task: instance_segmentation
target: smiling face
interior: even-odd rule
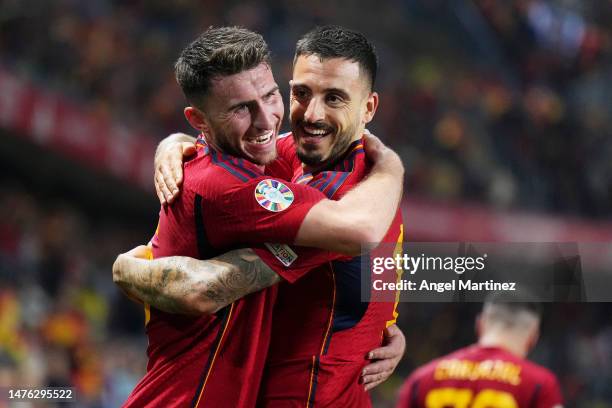
[[[369,82],[361,71],[358,63],[342,58],[321,59],[318,55],[300,55],[294,63],[293,78],[290,82],[291,91],[290,116],[292,130],[300,160],[312,171],[320,169],[332,163],[343,155],[351,143],[361,137],[365,124],[371,121],[378,104],[378,95],[369,89]]]
[[[216,149],[235,156],[244,158],[258,165],[265,165],[276,158],[276,139],[281,125],[284,112],[283,102],[269,65],[262,63],[254,68],[232,75],[216,77],[212,80],[210,90],[203,102],[201,108],[189,107],[185,109],[185,115],[192,126],[203,132],[208,143]]]

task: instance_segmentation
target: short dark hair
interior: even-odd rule
[[[328,25],[315,28],[306,34],[297,42],[296,49],[295,59],[300,56],[318,55],[321,59],[336,58],[343,58],[358,63],[360,67],[364,72],[369,80],[370,90],[373,89],[376,77],[378,65],[378,58],[374,47],[371,43],[363,34],[343,27],[332,25]]]
[[[176,79],[189,103],[199,105],[210,89],[211,81],[216,77],[233,75],[254,68],[262,63],[270,64],[270,54],[267,44],[261,35],[241,27],[231,26],[233,27],[210,27],[195,40],[183,49],[175,65],[175,73]]]

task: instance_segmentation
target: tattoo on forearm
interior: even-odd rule
[[[183,301],[196,290],[192,284],[191,275],[182,270],[183,264],[181,260],[186,258],[163,258],[152,262],[144,261],[139,261],[134,265],[125,265],[122,269],[122,278],[119,284],[125,291],[145,302],[161,310],[172,313],[190,313]]]
[[[212,280],[208,282],[207,289],[203,294],[206,299],[214,301],[217,307],[221,308],[246,295],[270,286],[280,281],[280,277],[271,269],[250,249],[239,249],[223,254],[210,262],[220,262],[226,266],[216,274],[216,279]]]
[[[200,313],[204,310],[217,310],[248,294],[272,285],[280,281],[280,277],[272,270],[250,249],[241,249],[229,252],[214,259],[205,261],[184,257],[159,258],[153,261],[141,261],[134,265],[125,265],[121,270],[122,277],[118,283],[127,292],[156,308],[171,313],[191,314]]]

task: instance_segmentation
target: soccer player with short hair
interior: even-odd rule
[[[307,185],[291,181],[290,166],[281,158],[276,161],[277,136],[283,114],[282,100],[270,69],[267,46],[260,35],[240,27],[210,28],[183,51],[176,65],[177,78],[191,106],[185,108],[185,115],[190,124],[201,132],[196,157],[186,163],[182,195],[170,206],[161,208],[159,226],[152,243],[154,258],[173,255],[212,260],[199,269],[199,278],[186,287],[179,268],[164,268],[159,276],[147,275],[145,283],[127,275],[119,258],[113,269],[114,279],[124,290],[148,304],[147,325],[149,363],[146,374],[129,397],[126,406],[148,406],[254,407],[269,343],[272,312],[280,280],[293,282],[314,267],[338,259],[339,255],[311,248],[290,247],[286,244],[316,247],[343,253],[359,253],[362,243],[382,239],[393,219],[400,199],[403,170],[400,159],[373,137],[367,138],[364,148],[373,164],[369,177],[337,201],[326,199],[323,193]],[[183,295],[184,299],[164,297],[163,291],[169,288]],[[191,263],[193,259],[177,258],[170,261]],[[257,245],[251,249],[227,251],[249,245]],[[189,312],[206,313],[198,315],[178,315]]]
[[[526,297],[517,293],[507,292],[490,294],[484,304],[483,310],[477,319],[478,343],[437,359],[415,370],[402,387],[397,408],[489,407],[518,408],[558,408],[562,406],[562,398],[556,378],[548,369],[526,360],[526,355],[537,343],[541,315],[539,304],[519,301]]]
[[[391,302],[361,302],[361,257],[346,257],[332,262],[308,274],[292,285],[281,283],[275,310],[270,352],[260,398],[264,405],[275,406],[281,401],[289,407],[371,407],[370,397],[358,381],[369,351],[381,344],[383,330],[395,323],[395,304]],[[330,199],[339,199],[368,174],[370,169],[362,150],[364,125],[372,120],[378,105],[378,95],[374,90],[378,63],[374,47],[361,33],[335,26],[323,26],[307,33],[297,42],[291,86],[290,116],[293,140],[285,145],[292,150],[294,176],[297,183],[302,180],[319,189]],[[382,242],[395,244],[403,238],[402,218],[399,209]],[[389,279],[399,279],[394,271]]]

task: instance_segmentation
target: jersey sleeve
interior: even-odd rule
[[[286,181],[273,178],[260,177],[249,181],[225,192],[223,196],[218,200],[208,207],[209,213],[204,217],[208,231],[226,241],[218,243],[222,246],[226,243],[245,243],[249,245],[263,244],[267,242],[276,242],[284,244],[292,244],[305,217],[312,207],[326,197],[319,191],[304,185],[290,183]]]
[[[291,246],[284,244],[267,244],[252,248],[257,255],[273,270],[284,279],[290,283],[293,283],[310,271],[333,260],[337,259],[341,256],[328,251],[312,248],[296,246]]]

